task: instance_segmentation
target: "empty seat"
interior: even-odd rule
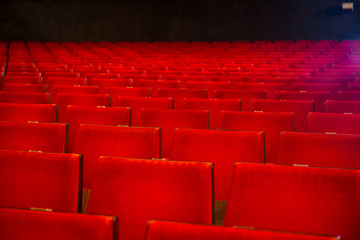
[[[3,79],[3,83],[23,83],[36,84],[40,84],[41,82],[41,78],[38,76],[25,76],[27,75],[21,76],[15,76],[6,75]]]
[[[57,121],[57,108],[55,104],[27,104],[5,103],[0,103],[0,121],[12,121],[25,122],[32,121],[48,123],[53,123]]]
[[[264,163],[264,132],[236,131],[204,130],[205,129],[178,129],[175,130],[174,141],[172,145],[170,159],[176,160],[197,161],[214,162],[215,200],[226,201],[228,197],[231,182],[234,163],[239,161],[248,162]]]
[[[61,240],[65,239],[72,240],[112,240],[117,239],[116,228],[117,230],[116,218],[109,216],[104,216],[88,215],[72,213],[47,212],[12,209],[0,209],[0,225],[2,226],[0,230],[0,238],[9,240],[14,239],[46,239]]]
[[[320,167],[351,168],[360,169],[360,152],[357,150],[360,145],[360,135],[354,134],[332,134],[310,133],[304,133],[282,132],[280,139],[279,150],[276,163],[281,164],[292,165],[296,164]]]
[[[131,116],[129,108],[111,107],[85,106],[77,105],[68,105],[64,121],[69,124],[68,152],[73,152],[73,150],[76,138],[77,137],[80,124],[86,124],[109,125],[115,125],[113,126],[122,125],[130,126],[130,116]]]
[[[59,122],[63,122],[66,111],[68,105],[76,105],[97,106],[103,106],[107,107],[110,106],[110,95],[106,94],[87,94],[67,93],[59,93],[54,101],[52,98],[52,103],[54,103],[58,105],[59,106],[58,119]]]
[[[131,159],[107,157],[100,157],[99,173],[95,181],[88,204],[87,213],[113,215],[119,217],[119,239],[144,239],[147,222],[151,219],[165,219],[186,222],[211,224],[213,216],[213,207],[212,164],[203,162],[162,161],[138,159]]]
[[[161,97],[166,98],[170,97],[174,98],[174,108],[177,109],[182,109],[183,105],[183,98],[208,98],[208,91],[205,89],[195,89],[175,88],[159,88],[158,90],[157,97]]]
[[[107,86],[99,88],[99,93],[104,93],[109,94],[113,97],[118,96],[124,96],[143,97],[151,97],[151,88],[149,87],[108,87]]]
[[[337,99],[338,95],[338,92],[342,87],[340,83],[311,83],[295,82],[297,83],[293,83],[292,87],[294,91],[329,91],[330,93],[330,98],[333,99]]]
[[[0,91],[0,103],[14,103],[35,104],[48,104],[50,100],[50,95],[47,93],[24,92],[16,92],[4,91]]]
[[[52,102],[56,102],[56,98],[59,93],[69,93],[88,94],[97,94],[98,92],[98,87],[96,86],[91,86],[73,85],[61,85],[55,84],[57,85],[53,85],[51,89],[49,89],[49,91],[51,94],[51,98]]]
[[[332,133],[349,134],[360,134],[360,114],[355,114],[333,113],[309,113],[308,118],[308,127],[307,131],[309,132],[324,133],[328,132]]]
[[[152,96],[156,97],[157,95],[158,88],[180,88],[180,81],[173,81],[169,80],[165,81],[161,80],[151,80],[139,79],[134,82],[134,87],[151,87],[152,91]]]
[[[51,123],[32,123],[16,122],[0,121],[0,149],[27,150],[62,153],[67,151],[67,124]]]
[[[270,163],[275,162],[278,150],[280,135],[281,131],[294,131],[294,113],[288,112],[244,112],[222,111],[221,116],[220,125],[221,129],[238,130],[264,131],[265,135],[265,162]]]
[[[231,111],[241,111],[241,100],[239,99],[211,99],[189,98],[184,98],[183,101],[183,109],[190,110],[208,110],[209,112],[209,128],[212,129],[216,129],[220,128],[220,111],[224,110]]]
[[[231,240],[236,239],[257,240],[261,239],[262,240],[286,240],[290,239],[295,240],[336,240],[337,237],[313,235],[307,234],[289,233],[274,231],[269,231],[261,229],[251,229],[244,227],[232,227],[216,226],[201,224],[195,224],[166,221],[152,220],[148,223],[145,240],[188,240],[186,239],[199,240],[207,239],[209,240],[214,239]]]
[[[263,90],[232,90],[220,89],[215,91],[215,97],[219,99],[241,99],[242,103],[242,111],[250,111],[250,107],[252,99],[267,99],[267,92]]]
[[[312,92],[302,91],[276,91],[275,94],[275,99],[280,100],[313,100],[315,104],[315,111],[319,112],[323,112],[324,110],[324,105],[326,100],[330,99],[330,92],[326,91],[316,91]]]
[[[248,226],[265,229],[316,234],[326,234],[336,236],[340,235],[342,239],[360,239],[359,225],[360,221],[360,207],[358,203],[360,194],[360,172],[357,170],[301,167],[261,164],[237,163],[235,167],[231,191],[225,217],[224,225],[231,226]]]
[[[84,155],[84,172],[83,176],[84,180],[84,188],[89,189],[92,187],[93,180],[97,172],[99,163],[99,156],[110,156],[142,158],[160,158],[160,128],[121,127],[112,126],[80,124],[77,138],[74,147],[74,152]]]
[[[189,128],[204,129],[208,129],[209,115],[207,110],[181,110],[147,109],[142,109],[140,115],[139,122],[139,126],[154,127],[159,127],[162,129],[161,134],[161,138],[162,142],[161,147],[161,157],[167,158],[170,156],[171,148],[174,138],[175,128]]]
[[[360,101],[360,91],[339,91],[338,94],[338,99],[341,100],[354,101],[352,100],[359,101]]]
[[[46,93],[48,90],[48,86],[44,84],[31,84],[13,83],[4,83],[2,89],[2,91],[21,92],[31,92]]]
[[[246,82],[239,82],[237,88],[240,90],[254,90],[258,91],[265,90],[267,93],[267,99],[274,99],[274,92],[277,90],[285,90],[285,83],[275,83],[253,82],[248,83]]]
[[[141,97],[117,96],[118,97],[113,97],[111,103],[112,107],[130,107],[131,109],[132,121],[132,125],[136,126],[139,125],[141,110],[143,108],[147,108],[168,109],[173,109],[173,98],[161,98]]]
[[[325,103],[325,112],[338,113],[351,113],[360,114],[360,101],[352,101],[338,100],[340,101],[332,100],[327,100]]]
[[[251,104],[251,111],[277,112],[294,112],[295,122],[295,130],[301,132],[306,131],[307,127],[307,117],[309,112],[314,112],[315,110],[314,101],[303,101],[297,100],[299,101],[291,100],[270,100],[254,99]]]
[[[46,81],[44,79],[44,83],[46,83],[49,87],[49,92],[52,92],[53,87],[56,85],[60,85],[65,86],[63,85],[72,86],[76,85],[80,86],[84,86],[88,83],[87,82],[86,78],[70,77],[51,77],[51,76],[47,78]]]
[[[100,87],[99,88],[107,86],[110,87],[131,87],[133,83],[133,80],[131,79],[121,79],[103,78],[93,78],[92,77],[91,82],[89,78],[88,85],[92,85]]]
[[[226,82],[218,82],[200,81],[189,81],[186,83],[186,87],[189,89],[207,89],[208,91],[208,97],[210,98],[214,98],[215,96],[215,90],[220,89],[229,89],[231,88],[231,84],[230,81]]]
[[[0,207],[19,208],[35,208],[50,209],[54,211],[67,212],[81,212],[82,178],[82,164],[80,155],[76,154],[45,153],[5,150],[0,149]]]

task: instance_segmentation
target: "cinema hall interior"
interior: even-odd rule
[[[360,240],[360,0],[202,0],[62,0],[3,0],[0,6],[0,240],[279,240]]]

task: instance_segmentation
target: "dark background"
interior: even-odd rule
[[[332,0],[281,0],[277,1],[265,0],[234,0],[230,1],[212,0],[197,1],[183,0],[172,1],[160,0],[147,1],[135,0],[95,0],[85,1],[75,0],[71,1],[41,0],[5,0],[0,5],[0,40],[43,41],[230,41],[255,40],[338,39],[360,39],[360,5],[354,0],[354,12],[341,11],[341,3],[346,1]]]

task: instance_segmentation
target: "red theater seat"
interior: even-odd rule
[[[159,88],[158,90],[157,97],[161,97],[166,98],[170,97],[174,98],[174,108],[177,109],[182,109],[183,105],[183,98],[208,98],[208,91],[205,89],[195,89],[175,88]]]
[[[149,87],[105,87],[107,86],[99,88],[99,93],[103,93],[110,94],[113,98],[117,96],[124,96],[143,97],[151,97],[151,88]]]
[[[27,150],[62,153],[67,151],[67,124],[51,123],[34,123],[14,122],[0,121],[0,149]]]
[[[74,77],[73,78],[67,77],[48,77],[45,83],[49,86],[49,92],[52,92],[53,86],[56,85],[60,85],[75,86],[73,85],[83,86],[87,84],[87,82],[86,78],[82,78]]]
[[[340,235],[342,239],[360,239],[359,225],[360,221],[360,208],[358,201],[360,194],[360,172],[356,170],[301,167],[261,164],[237,163],[235,167],[231,191],[225,217],[224,226],[248,226],[257,228],[313,234],[326,234],[336,236]]]
[[[238,89],[241,90],[251,90],[262,91],[262,90],[267,92],[267,99],[274,99],[274,92],[277,90],[285,90],[285,83],[265,83],[261,82],[257,83],[252,82],[248,83],[240,82],[238,84]]]
[[[48,104],[50,100],[50,96],[48,93],[44,93],[24,92],[16,92],[4,91],[0,91],[0,103],[14,103],[35,104]]]
[[[230,81],[226,82],[222,82],[196,81],[189,81],[186,83],[186,87],[189,89],[207,89],[208,91],[208,97],[210,98],[214,98],[215,96],[215,90],[220,89],[229,89],[231,88],[231,84]]]
[[[68,105],[75,105],[96,106],[102,106],[109,107],[110,105],[110,95],[108,94],[87,94],[67,93],[59,93],[56,98],[53,102],[59,106],[59,110],[58,121],[63,123],[66,112],[66,110]]]
[[[173,109],[173,98],[162,98],[140,97],[116,96],[118,97],[113,98],[111,103],[112,107],[130,107],[131,111],[132,119],[131,118],[132,125],[137,126],[139,125],[140,117],[142,108],[146,108],[167,109]]]
[[[234,163],[239,161],[246,162],[264,163],[265,158],[264,153],[264,132],[232,131],[209,130],[199,129],[178,129],[175,130],[174,141],[172,145],[170,159],[176,160],[212,162],[214,164],[215,200],[225,201],[227,200],[231,183],[231,179]]]
[[[0,238],[9,240],[14,239],[30,239],[75,240],[112,240],[117,239],[116,228],[117,230],[117,225],[116,218],[108,216],[103,216],[89,215],[70,213],[47,212],[12,209],[0,209],[0,225],[2,226],[0,232]]]
[[[94,178],[97,173],[99,164],[99,156],[114,156],[123,157],[146,158],[160,158],[160,128],[125,127],[94,125],[81,124],[78,133],[73,152],[84,155],[84,188],[91,188]]]
[[[213,167],[211,163],[199,162],[164,161],[137,159],[130,159],[106,157],[100,157],[99,173],[95,181],[88,204],[87,213],[96,214],[114,215],[119,217],[119,239],[144,239],[147,223],[151,218],[164,219],[194,223],[212,224],[213,200],[212,171]]]
[[[13,83],[4,83],[2,89],[2,91],[17,92],[29,92],[46,93],[48,90],[48,86],[44,84],[31,84]]]
[[[175,128],[187,128],[204,129],[208,129],[209,115],[207,110],[181,110],[147,109],[142,109],[141,114],[140,112],[139,126],[154,127],[159,127],[162,129],[161,133],[162,133],[161,137],[162,141],[161,150],[161,157],[167,158],[170,156],[171,148],[173,141],[175,132]]]
[[[299,101],[291,100],[270,100],[254,99],[251,104],[251,111],[277,112],[294,112],[295,122],[295,130],[299,132],[306,131],[307,127],[307,117],[309,112],[314,112],[315,110],[314,101],[303,101],[297,100]]]
[[[220,239],[225,240],[243,239],[250,240],[290,240],[288,239],[297,240],[334,240],[338,239],[337,237],[313,235],[307,234],[290,233],[270,231],[259,229],[251,229],[244,227],[232,227],[214,226],[202,224],[194,224],[166,221],[152,220],[148,223],[145,240],[186,240],[190,239],[195,240],[216,240]]]
[[[52,102],[56,102],[56,98],[59,93],[69,93],[88,94],[97,94],[98,92],[98,87],[96,86],[90,86],[72,85],[59,85],[57,84],[52,86],[52,89],[49,90],[50,94],[51,94]]]
[[[360,134],[360,114],[354,114],[332,113],[309,113],[308,118],[308,132],[326,133],[327,132],[333,133],[348,134]]]
[[[27,104],[5,103],[0,103],[0,121],[12,121],[25,122],[32,121],[48,123],[53,123],[57,121],[57,108],[55,104]]]
[[[149,80],[141,79],[134,82],[134,87],[151,87],[152,91],[152,96],[155,97],[157,96],[157,92],[159,88],[180,88],[180,81],[176,80],[178,81],[165,80],[167,81],[159,80]]]
[[[0,150],[0,207],[19,208],[33,208],[52,209],[53,211],[68,212],[81,212],[82,170],[82,164],[80,155],[76,154],[45,153],[33,152],[4,150]],[[4,225],[0,224],[2,230]]]
[[[265,131],[265,162],[270,163],[275,162],[278,150],[280,135],[281,131],[294,131],[294,114],[290,112],[275,112],[244,112],[222,111],[221,116],[220,125],[221,129],[237,130],[254,131]]]
[[[133,80],[131,79],[120,79],[102,78],[94,78],[87,84],[97,86],[100,88],[107,86],[108,87],[131,87],[133,83]]]
[[[216,90],[215,94],[216,98],[221,99],[241,99],[242,105],[242,111],[250,111],[250,107],[252,99],[267,99],[267,93],[266,91],[258,90],[234,90],[218,89],[220,90]]]
[[[41,78],[38,76],[15,76],[5,75],[3,79],[3,83],[23,83],[36,84],[40,84],[41,82]]]
[[[338,94],[338,98],[339,100],[356,101],[360,101],[360,91],[339,91]]]
[[[358,149],[360,145],[360,135],[354,134],[332,134],[310,133],[303,133],[283,132],[281,135],[280,140],[278,156],[276,163],[290,165],[297,164],[318,167],[352,168],[360,169],[360,153]]]
[[[68,152],[73,152],[75,141],[77,137],[80,124],[86,124],[109,125],[115,125],[113,126],[122,125],[130,126],[130,116],[131,116],[129,108],[111,107],[84,106],[78,105],[68,105],[64,121],[69,124]]]
[[[360,114],[360,101],[349,101],[341,100],[337,101],[333,100],[327,100],[325,103],[325,112],[334,113],[351,113]]]
[[[298,83],[293,83],[292,87],[294,91],[329,91],[330,93],[330,98],[333,99],[337,99],[338,95],[338,92],[342,87],[340,83],[302,83],[296,82]]]
[[[220,111],[224,110],[231,111],[241,111],[241,100],[239,99],[211,99],[189,98],[184,98],[183,101],[183,109],[188,110],[208,110],[209,112],[209,128],[212,129],[219,129],[220,127]]]
[[[315,103],[315,111],[319,112],[323,112],[324,110],[324,104],[326,100],[330,99],[330,92],[324,91],[309,92],[303,91],[276,91],[275,94],[275,99],[280,100],[313,100]]]

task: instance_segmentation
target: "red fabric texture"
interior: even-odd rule
[[[74,152],[77,153],[82,154],[84,158],[84,188],[91,188],[92,186],[93,180],[98,170],[100,156],[134,157],[137,158],[160,158],[160,129],[156,128],[126,127],[121,127],[97,125],[80,124],[78,136],[74,148]]]
[[[41,78],[38,76],[11,76],[7,74],[8,75],[4,76],[3,81],[5,83],[25,83],[36,84],[40,84],[41,82]]]
[[[151,97],[151,88],[149,87],[109,87],[105,86],[99,88],[99,93],[104,93],[109,94],[113,97],[118,96],[124,96],[143,97]]]
[[[89,215],[70,213],[46,212],[24,210],[12,209],[0,209],[0,238],[10,240],[26,239],[31,240],[46,240],[50,239],[55,240],[114,240],[114,218],[109,216]]]
[[[174,137],[175,132],[175,128],[187,128],[204,129],[208,129],[209,115],[207,110],[181,110],[147,109],[143,108],[140,114],[139,126],[156,127],[161,128],[161,142],[162,140],[161,149],[161,156],[165,158],[170,157],[171,149]]]
[[[100,157],[99,173],[95,181],[88,204],[87,213],[111,215],[119,217],[119,239],[144,239],[147,222],[152,218],[187,222],[211,224],[212,220],[212,194],[213,190],[212,185],[212,164],[203,162],[162,161],[138,159],[128,159],[105,157]]]
[[[52,104],[28,104],[4,103],[0,103],[0,121],[14,121],[23,122],[34,121],[48,123],[52,123],[56,122],[57,114],[57,110],[56,105]]]
[[[205,81],[207,82],[201,81],[189,81],[186,83],[186,87],[189,89],[207,89],[208,91],[208,97],[210,98],[214,98],[215,96],[215,90],[220,89],[230,89],[231,87],[231,83],[230,81],[224,82],[213,82]]]
[[[261,230],[248,229],[236,227],[230,227],[206,225],[183,223],[167,221],[151,220],[148,225],[145,240],[186,240],[190,239],[197,240],[216,240],[220,239],[225,240],[243,239],[250,240],[322,240],[335,240],[338,238],[327,236],[322,236],[305,234],[291,233],[280,232]]]
[[[252,82],[243,83],[245,82],[239,82],[237,88],[237,89],[242,90],[254,90],[258,91],[265,90],[267,93],[267,99],[274,99],[274,92],[277,90],[284,90],[285,88],[285,83],[270,83],[256,82],[258,83]]]
[[[297,83],[293,83],[292,88],[295,91],[326,91],[330,92],[330,98],[333,99],[337,99],[339,90],[342,89],[342,85],[339,83],[311,83],[295,82]]]
[[[334,113],[351,113],[360,114],[360,101],[349,101],[341,100],[335,101],[337,100],[327,100],[325,103],[325,112]]]
[[[267,92],[263,90],[228,90],[218,89],[220,90],[216,90],[215,94],[216,98],[221,99],[241,99],[242,105],[242,111],[250,111],[250,107],[252,99],[267,99]]]
[[[128,87],[132,86],[132,79],[121,79],[103,78],[93,78],[92,77],[91,82],[89,78],[88,85],[92,85],[100,87],[106,87],[104,86],[113,87]]]
[[[0,102],[3,103],[15,103],[34,104],[48,104],[50,98],[48,93],[44,93],[24,92],[14,92],[0,91]]]
[[[74,77],[48,77],[45,83],[49,86],[49,92],[53,92],[54,88],[56,85],[69,86],[80,85],[85,86],[87,81],[86,78]],[[82,93],[84,93],[83,91]]]
[[[130,108],[110,107],[84,106],[78,105],[68,105],[64,121],[69,124],[68,151],[73,152],[74,145],[78,134],[80,124],[87,124],[110,125],[115,125],[113,126],[122,125],[130,125]]]
[[[234,163],[239,161],[246,162],[264,163],[265,159],[264,152],[264,132],[232,131],[209,130],[197,129],[176,129],[170,159],[189,161],[199,161],[212,162],[214,165],[215,200],[227,201],[231,183],[231,179]]]
[[[175,81],[167,80],[168,81],[158,80],[150,80],[140,79],[135,81],[134,80],[133,86],[136,87],[151,87],[152,89],[152,96],[155,97],[157,96],[157,92],[159,88],[180,88],[180,82],[179,80]]]
[[[52,123],[32,123],[14,122],[0,121],[0,149],[25,150],[30,150],[48,152],[55,152],[62,153],[66,151],[66,142],[67,126],[66,124]]]
[[[47,91],[48,86],[44,84],[31,84],[13,83],[4,83],[2,89],[2,91],[21,92],[31,92],[46,93]]]
[[[338,94],[338,99],[341,100],[346,100],[351,101],[353,100],[360,101],[360,91],[339,91]]]
[[[310,92],[302,91],[276,91],[275,94],[275,99],[280,100],[313,100],[315,103],[315,111],[319,112],[323,112],[324,110],[324,105],[326,100],[330,99],[330,92],[326,91],[314,91]]]
[[[175,88],[159,88],[157,93],[157,97],[161,97],[166,98],[170,97],[174,98],[174,108],[177,109],[182,109],[183,105],[183,98],[208,98],[208,91],[205,89],[195,89]]]
[[[107,107],[110,106],[110,95],[106,94],[88,94],[68,93],[59,93],[53,103],[57,104],[59,106],[58,119],[59,122],[63,122],[65,117],[66,111],[68,105],[76,105],[97,106],[103,106]]]
[[[184,98],[183,101],[183,109],[188,110],[209,110],[209,128],[212,129],[219,129],[220,127],[220,111],[224,110],[231,111],[241,111],[241,100],[239,99],[210,99],[190,98]]]
[[[295,119],[295,131],[302,132],[306,131],[307,127],[307,117],[309,112],[314,112],[315,110],[314,101],[303,101],[297,100],[299,101],[291,100],[270,100],[254,99],[251,104],[251,111],[277,112],[293,112]]]
[[[51,89],[49,89],[50,95],[51,93],[51,98],[52,102],[57,102],[56,99],[57,95],[60,93],[69,93],[88,94],[97,94],[98,90],[98,87],[96,86],[85,86],[75,85],[77,86],[71,85],[61,85],[55,84],[57,85],[53,85]]]
[[[276,161],[277,154],[279,145],[280,135],[281,131],[294,131],[294,113],[286,112],[244,112],[222,111],[220,125],[221,129],[237,130],[256,131],[264,131],[265,135],[265,162],[272,163]]]
[[[76,154],[43,153],[5,150],[0,150],[0,207],[21,208],[29,208],[33,207],[40,208],[49,208],[54,211],[67,212],[78,212],[81,200],[79,194],[81,189],[80,180],[81,173],[80,164],[80,156]]]
[[[130,107],[131,109],[132,121],[132,125],[135,126],[139,125],[140,118],[142,108],[147,108],[168,109],[173,109],[173,98],[160,98],[138,97],[122,96],[118,96],[114,98],[113,97],[111,103],[112,107]]]
[[[289,165],[300,164],[318,167],[352,168],[360,169],[360,154],[359,150],[360,142],[360,135],[354,134],[330,134],[308,133],[303,133],[283,132],[280,137],[280,141],[278,157],[276,163]]]
[[[237,163],[235,167],[233,181],[230,196],[225,215],[224,226],[245,226],[282,231],[301,232],[313,234],[326,234],[335,236],[340,235],[342,239],[360,239],[360,207],[359,203],[360,195],[360,172],[356,170],[301,167],[259,164]]]
[[[331,113],[309,113],[308,118],[308,132],[326,133],[327,132],[337,133],[344,134],[360,134],[360,114],[353,114]]]

